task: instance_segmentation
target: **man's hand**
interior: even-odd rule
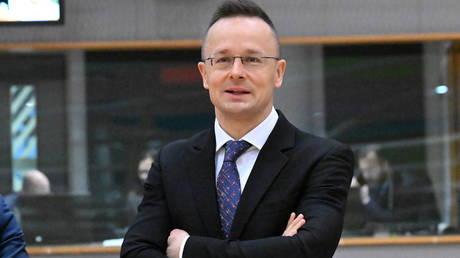
[[[184,239],[190,235],[185,231],[180,229],[173,229],[170,233],[170,234],[167,240],[168,246],[166,252],[167,256],[170,258],[179,258],[181,245]]]
[[[367,205],[370,201],[371,200],[369,190],[369,188],[367,184],[366,184],[362,186],[361,185],[360,192],[360,198],[363,205]]]
[[[297,234],[297,230],[303,226],[306,222],[304,218],[303,214],[299,214],[296,218],[296,214],[293,212],[292,212],[288,221],[288,223],[285,230],[282,235],[283,236],[293,236]]]
[[[353,175],[352,180],[350,186],[350,188],[355,188],[360,187],[360,185],[356,177],[354,176]]]

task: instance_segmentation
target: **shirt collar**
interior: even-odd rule
[[[274,128],[278,119],[278,115],[273,106],[270,114],[256,127],[243,136],[240,140],[245,140],[260,151],[267,140],[270,134]],[[235,140],[224,131],[219,124],[216,117],[214,126],[216,141],[216,152],[227,142],[230,140]]]

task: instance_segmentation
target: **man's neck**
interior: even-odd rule
[[[256,127],[266,119],[272,110],[270,106],[270,108],[259,114],[254,116],[246,115],[248,116],[234,115],[224,115],[223,113],[219,113],[216,109],[216,117],[219,124],[224,131],[230,136],[234,139],[238,140],[240,139],[249,132]]]

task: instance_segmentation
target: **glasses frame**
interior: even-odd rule
[[[245,63],[243,60],[247,57],[252,57],[250,56],[233,56],[228,58],[232,58],[232,61],[230,66],[229,67],[229,68],[233,66],[236,58],[239,58],[244,66],[244,62]],[[201,61],[205,62],[208,60],[209,60],[212,67],[214,67],[214,59],[216,59],[216,57],[211,57],[213,56],[206,58]],[[271,56],[262,56],[257,58],[268,59],[274,59],[278,61],[282,59],[283,58]]]

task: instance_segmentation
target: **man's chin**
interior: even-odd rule
[[[247,105],[242,103],[238,103],[238,104],[227,105],[227,106],[220,110],[222,111],[221,113],[225,115],[232,115],[230,116],[239,115],[246,115],[251,112]]]

